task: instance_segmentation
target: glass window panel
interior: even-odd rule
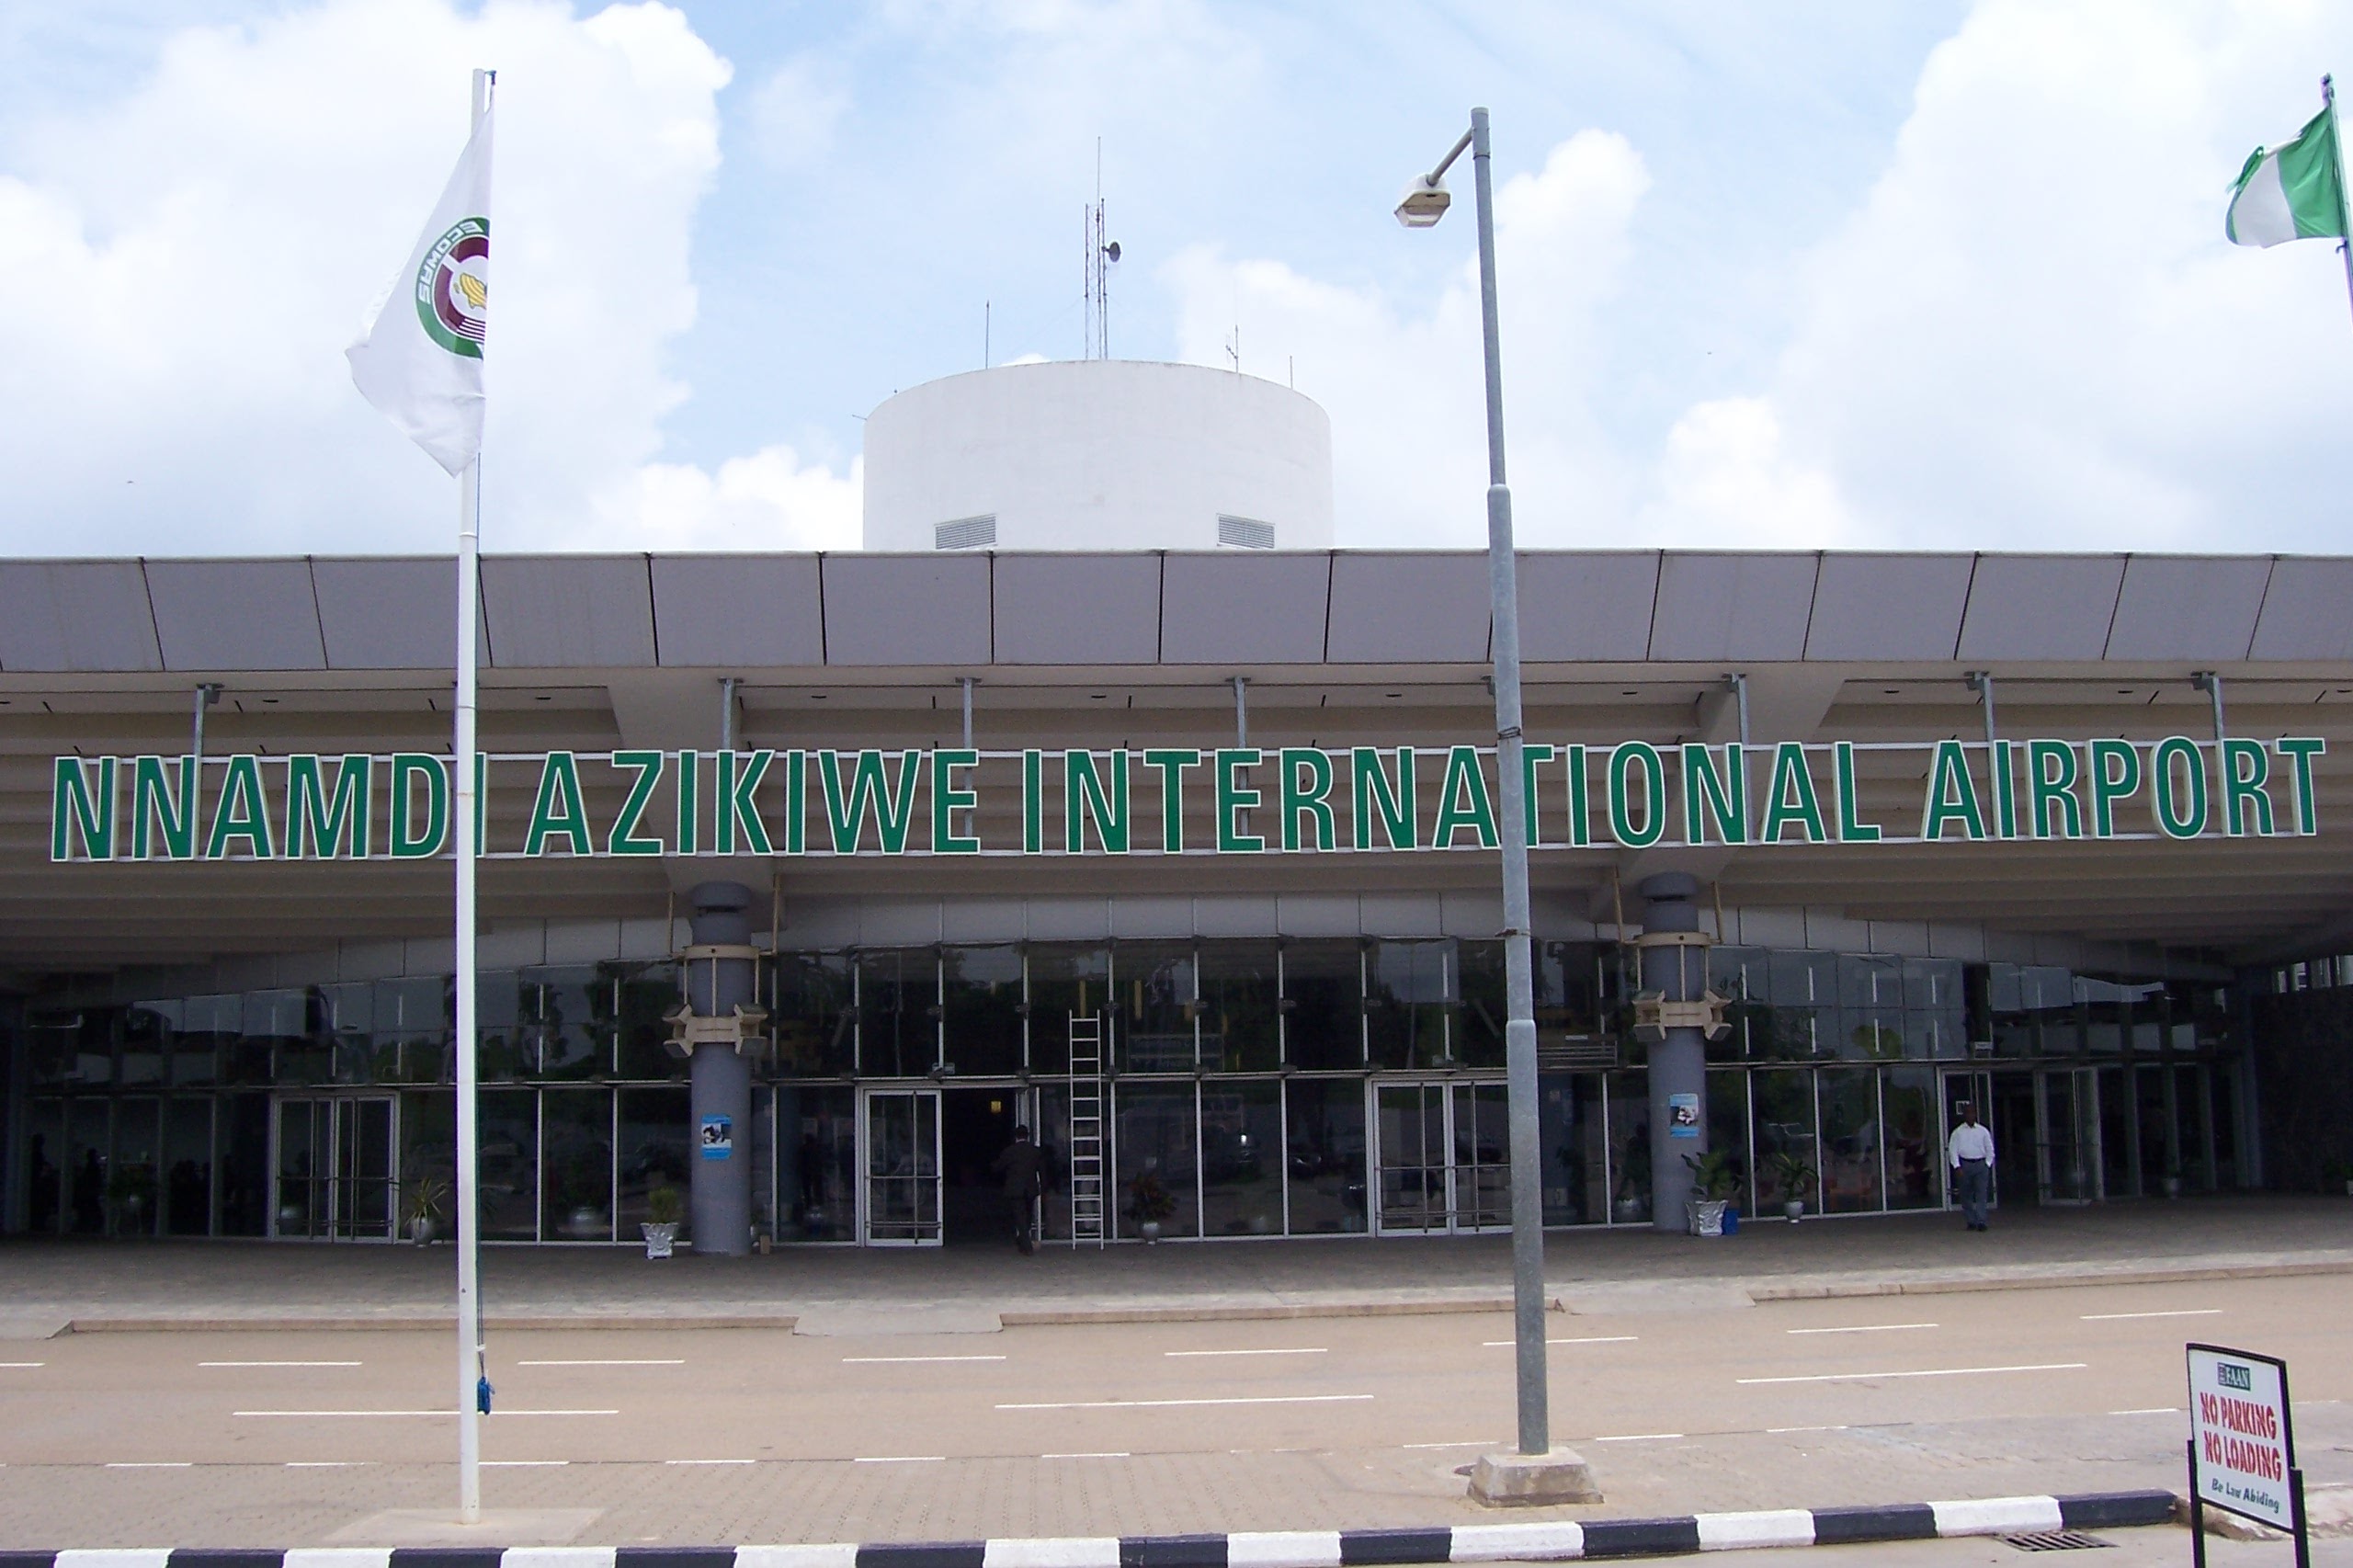
[[[32,1233],[52,1233],[63,1228],[68,1214],[65,1199],[65,1163],[70,1157],[67,1151],[65,1101],[40,1097],[31,1102],[26,1131],[27,1223]]]
[[[1510,1221],[1509,1143],[1506,1085],[1501,1083],[1456,1083],[1449,1086],[1452,1113],[1453,1203],[1455,1225],[1461,1229],[1507,1228]]]
[[[1767,976],[1770,1000],[1777,1005],[1802,1006],[1836,1006],[1840,1000],[1840,961],[1837,955],[1808,951],[1776,949],[1768,956]],[[1900,1006],[1900,997],[1893,997],[1890,1002]]]
[[[437,1235],[449,1238],[454,1232],[453,1201],[456,1169],[455,1098],[450,1090],[410,1090],[399,1096],[400,1153],[395,1176],[404,1187],[401,1195],[402,1232],[407,1233],[406,1205],[415,1185],[428,1182],[438,1183],[442,1198],[442,1212],[436,1218]]]
[[[1040,1075],[1066,1074],[1069,1069],[1069,1026],[1074,1016],[1103,1016],[1109,1008],[1113,955],[1108,948],[1034,944],[1028,949],[1029,1042],[1030,1071]]]
[[[1459,1003],[1450,1020],[1451,1053],[1467,1067],[1500,1067],[1505,1062],[1505,1027],[1508,1015],[1504,942],[1465,939],[1455,945],[1453,982]],[[1561,955],[1563,943],[1533,944],[1531,981],[1540,1049],[1556,1046],[1569,1031],[1564,990],[1578,966],[1573,959],[1564,962]]]
[[[1364,1062],[1361,949],[1354,941],[1301,941],[1286,945],[1282,950],[1284,1045],[1286,1062],[1305,1070],[1360,1069]]]
[[[1122,1071],[1139,1073],[1191,1072],[1196,1062],[1195,1021],[1199,994],[1192,944],[1131,942],[1120,944],[1115,953],[1120,1018],[1117,1033]]]
[[[1019,948],[1010,945],[945,948],[940,954],[945,1034],[944,1059],[961,1075],[1006,1075],[1020,1072],[1024,1064],[1024,961]]]
[[[477,1070],[481,1082],[513,1082],[529,1075],[536,1054],[527,1029],[526,989],[518,972],[512,970],[479,971],[476,983]],[[537,1016],[537,998],[535,993],[529,999],[528,1015]]]
[[[1822,1208],[1831,1213],[1873,1211],[1881,1208],[1881,1134],[1877,1096],[1877,1074],[1869,1068],[1822,1070],[1816,1080],[1820,1119],[1819,1174]]]
[[[1637,1070],[1607,1073],[1611,1221],[1621,1224],[1644,1223],[1650,1219],[1653,1176],[1651,1165],[1651,1126],[1646,1070]]]
[[[616,982],[604,965],[535,968],[522,972],[523,1004],[533,1045],[523,1053],[527,1071],[549,1080],[581,1080],[605,1076],[610,1070],[616,1018]]]
[[[1745,1070],[1711,1069],[1705,1075],[1705,1106],[1708,1150],[1724,1152],[1738,1183],[1731,1203],[1743,1215],[1755,1213],[1754,1161],[1750,1140],[1750,1075]],[[1812,1128],[1809,1106],[1808,1131]]]
[[[1211,1236],[1281,1234],[1283,1228],[1282,1121],[1279,1084],[1271,1080],[1239,1082],[1205,1081],[1201,1092],[1201,1158],[1204,1231]]]
[[[68,1228],[75,1233],[97,1234],[104,1233],[106,1222],[107,1152],[109,1139],[108,1100],[81,1097],[68,1104],[68,1179],[71,1209]]]
[[[1138,1237],[1142,1221],[1158,1212],[1162,1237],[1195,1237],[1200,1233],[1196,1176],[1197,1119],[1194,1085],[1122,1083],[1115,1087],[1116,1199],[1114,1207],[1119,1236]]]
[[[783,1219],[778,1233],[780,1242],[847,1242],[855,1240],[855,1089],[846,1085],[807,1086],[781,1085],[777,1088],[779,1157],[778,1200]]]
[[[320,1026],[332,1051],[332,1080],[342,1085],[366,1085],[378,1082],[379,1062],[373,1041],[374,985],[367,981],[325,985],[317,990]]]
[[[1540,1078],[1539,1102],[1544,1221],[1549,1226],[1597,1223],[1606,1219],[1607,1158],[1602,1104],[1602,1076],[1599,1073],[1546,1074]]]
[[[1708,952],[1708,986],[1729,1002],[1726,1017],[1732,1027],[1724,1040],[1705,1042],[1705,1056],[1708,1061],[1740,1061],[1772,1054],[1772,1012],[1765,1002],[1769,994],[1769,968],[1768,956],[1762,949],[1718,946]]]
[[[156,1233],[159,1195],[158,1165],[160,1102],[152,1096],[119,1099],[114,1106],[112,1151],[109,1163],[107,1199],[112,1233],[119,1235],[151,1235]]]
[[[1215,1072],[1269,1071],[1281,1062],[1279,961],[1278,944],[1254,941],[1206,941],[1199,951],[1200,1059]]]
[[[237,1094],[222,1096],[218,1103],[220,1121],[216,1145],[220,1202],[220,1234],[257,1238],[268,1233],[270,1178],[267,1162],[270,1099],[267,1094]]]
[[[117,1053],[118,1081],[123,1085],[152,1085],[166,1082],[165,1059],[168,1044],[164,1020],[149,1010],[134,1007],[123,1010],[118,1019],[120,1040]]]
[[[213,1101],[209,1097],[181,1096],[167,1102],[165,1118],[163,1221],[166,1234],[199,1236],[209,1234],[211,1229],[212,1144]]]
[[[533,1240],[538,1238],[540,1174],[536,1091],[526,1089],[485,1089],[479,1094],[479,1187],[483,1234],[486,1240]]]
[[[875,950],[858,953],[860,1074],[870,1077],[919,1076],[929,1074],[938,1062],[938,955],[931,949]]]
[[[542,1234],[549,1240],[607,1241],[613,1239],[612,1099],[610,1091],[599,1087],[547,1090],[542,1096],[543,1177]]]
[[[676,963],[671,960],[648,962],[618,963],[610,967],[620,991],[616,1075],[624,1079],[649,1080],[683,1079],[688,1074],[687,1059],[673,1054],[664,1046],[672,1029],[665,1017],[679,1005],[683,994]],[[625,1240],[631,1233],[629,1221],[621,1229]]]
[[[680,1087],[622,1089],[618,1092],[620,1179],[617,1208],[620,1236],[626,1241],[637,1238],[639,1226],[647,1221],[647,1194],[655,1185],[678,1188],[683,1204],[689,1180],[689,1090]],[[690,1223],[690,1211],[681,1220],[681,1236]]]
[[[331,1102],[314,1099],[290,1099],[277,1101],[273,1234],[280,1238],[305,1237],[323,1233],[328,1218],[324,1200],[331,1157]]]
[[[1942,1189],[1938,1164],[1942,1156],[1941,1125],[1938,1109],[1936,1069],[1924,1067],[1898,1067],[1881,1072],[1881,1112],[1883,1122],[1887,1207],[1897,1210],[1937,1208],[1942,1201]]]
[[[784,953],[778,956],[773,967],[772,1036],[775,1041],[773,1070],[779,1078],[846,1075],[855,1071],[856,1013],[851,1005],[853,983],[849,958],[841,954]]]
[[[1449,1206],[1447,1189],[1448,1146],[1445,1128],[1447,1085],[1434,1083],[1375,1084],[1378,1223],[1384,1233],[1448,1229]]]
[[[1361,1233],[1368,1229],[1364,1086],[1360,1079],[1290,1079],[1284,1083],[1287,1138],[1285,1163],[1288,1175],[1290,1226],[1292,1234]]]
[[[454,1078],[454,1063],[449,1047],[452,1035],[453,984],[448,977],[432,976],[375,981],[373,985],[372,1027],[379,1081],[415,1084],[451,1083]]]
[[[1376,1068],[1406,1069],[1429,1066],[1449,1061],[1448,1014],[1452,994],[1452,941],[1374,941],[1363,957],[1365,982],[1365,1031],[1369,1059]]]

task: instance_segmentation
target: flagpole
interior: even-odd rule
[[[479,1238],[476,984],[476,711],[480,455],[460,472],[458,555],[455,716],[452,792],[455,856],[456,1220],[458,1263],[458,1404],[460,1522],[473,1525],[481,1519],[479,1384],[484,1378],[479,1290]],[[472,74],[471,133],[478,131],[490,108],[494,74],[478,69]]]
[[[2340,226],[2340,254],[2346,268],[2349,302],[2353,302],[2353,202],[2346,189],[2346,165],[2335,107],[2333,74],[2323,74],[2322,85],[2325,107],[2329,121],[2330,143],[2338,198]]]

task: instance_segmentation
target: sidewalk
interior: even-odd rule
[[[493,1327],[791,1326],[805,1332],[983,1332],[1016,1324],[1495,1310],[1509,1301],[1508,1237],[1344,1239],[1042,1249],[1030,1258],[1006,1249],[783,1249],[768,1256],[648,1261],[631,1248],[494,1247],[484,1251],[484,1302]],[[1623,1230],[1558,1233],[1547,1238],[1547,1294],[1566,1312],[1716,1309],[1769,1300],[2353,1271],[2353,1200],[2264,1195],[2005,1213],[1981,1236],[1945,1213],[1750,1224],[1722,1242]],[[446,1322],[455,1288],[448,1246],[16,1240],[0,1247],[0,1337],[39,1337],[58,1332],[270,1325],[305,1328],[426,1326]]]

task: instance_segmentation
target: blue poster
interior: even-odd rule
[[[1698,1094],[1672,1094],[1668,1096],[1669,1115],[1668,1136],[1675,1139],[1697,1139],[1699,1135],[1699,1108]]]
[[[710,1161],[722,1161],[731,1157],[733,1144],[732,1118],[724,1115],[710,1115],[701,1119],[699,1145],[701,1158]]]

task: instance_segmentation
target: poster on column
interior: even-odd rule
[[[710,1115],[701,1118],[699,1148],[701,1158],[708,1161],[722,1161],[731,1157],[733,1146],[733,1121],[731,1117],[724,1115]]]
[[[1669,1094],[1669,1137],[1679,1139],[1697,1139],[1699,1134],[1699,1097],[1696,1093]]]
[[[2284,1530],[2294,1530],[2296,1512],[2292,1495],[2295,1469],[2286,1364],[2279,1358],[2218,1346],[2190,1343],[2187,1347],[2191,1423],[2191,1485],[2203,1504]]]

